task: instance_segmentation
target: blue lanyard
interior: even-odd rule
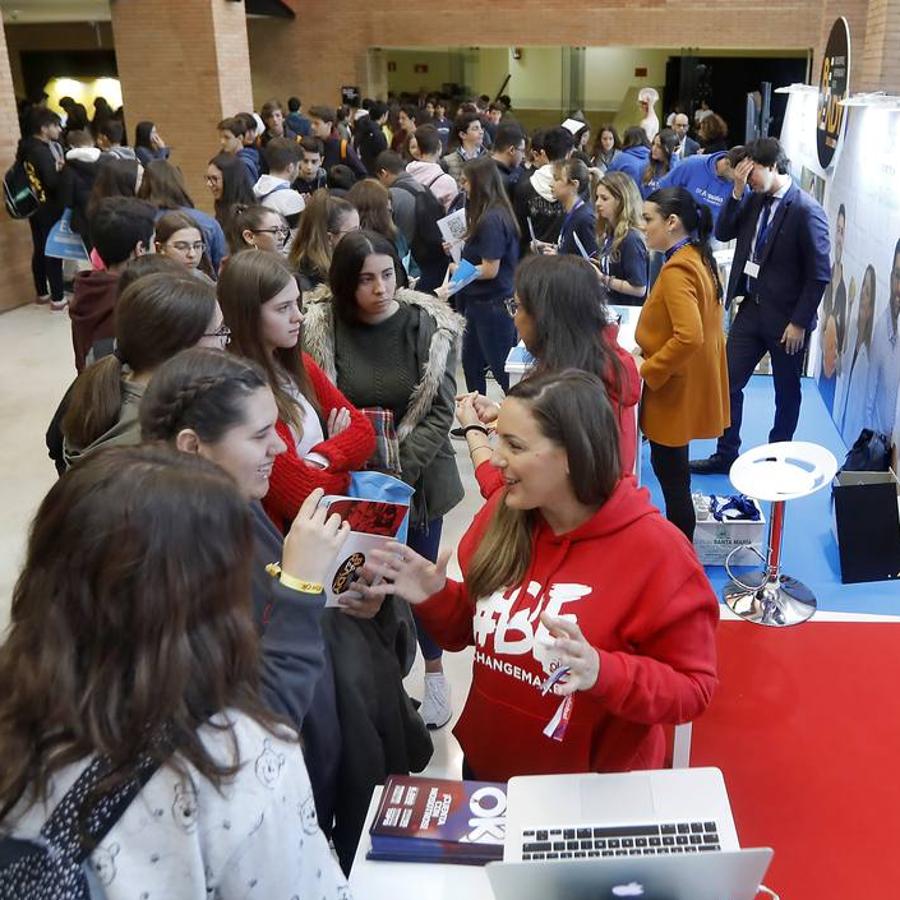
[[[685,237],[664,252],[665,260],[667,263],[674,254],[684,246],[690,243],[690,237]]]
[[[561,226],[557,244],[561,248],[564,238],[564,233],[572,218],[575,213],[580,207],[584,205],[584,200],[580,198],[572,208],[566,215]]]

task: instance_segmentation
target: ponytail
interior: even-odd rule
[[[70,447],[85,448],[114,426],[118,420],[122,403],[122,378],[124,366],[116,354],[112,354],[87,367],[74,383],[70,403],[62,422],[62,431],[66,442]]]
[[[713,232],[713,222],[711,210],[707,204],[696,201],[693,195],[682,187],[670,187],[656,190],[646,199],[659,207],[661,215],[665,218],[671,215],[677,216],[690,237],[690,244],[698,250],[713,280],[718,298],[722,296],[722,288],[717,264],[710,245],[710,237]]]
[[[718,264],[714,256],[710,242],[710,238],[713,233],[714,225],[711,209],[707,204],[695,201],[695,209],[697,221],[696,232],[696,239],[692,238],[691,242],[699,251],[714,281],[717,296],[721,298],[723,293]]]

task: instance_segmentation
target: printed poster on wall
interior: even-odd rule
[[[900,313],[900,161],[896,149],[900,144],[900,111],[872,106],[845,107],[846,130],[832,165],[827,171],[819,163],[817,140],[818,103],[816,91],[791,93],[781,139],[792,162],[792,175],[804,189],[822,200],[830,221],[832,241],[832,278],[820,305],[818,327],[811,339],[809,365],[826,405],[845,443],[851,446],[865,427],[884,433],[900,445],[900,416],[897,409],[900,380],[900,337],[897,330]]]

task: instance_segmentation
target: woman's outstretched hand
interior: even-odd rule
[[[364,598],[383,597],[392,594],[397,595],[413,605],[420,604],[443,589],[447,580],[446,571],[451,552],[448,548],[440,554],[436,563],[429,561],[405,545],[393,542],[387,545],[385,549],[372,551],[364,569],[368,581],[377,576],[385,580],[377,584],[367,585],[357,582],[354,587]]]

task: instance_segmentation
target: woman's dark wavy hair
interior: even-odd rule
[[[394,244],[384,236],[374,231],[361,230],[345,235],[335,249],[329,273],[329,283],[332,291],[334,314],[345,323],[351,325],[358,321],[358,310],[356,299],[360,273],[367,257],[371,255],[381,255],[388,256],[393,260],[397,287],[405,287],[407,281],[405,271],[398,257]]]
[[[143,752],[150,752],[185,776],[188,763],[218,786],[240,767],[238,747],[228,723],[213,726],[231,735],[231,764],[218,763],[204,746],[197,732],[224,709],[240,710],[271,730],[277,721],[264,711],[258,698],[258,639],[250,612],[253,535],[250,510],[228,475],[203,459],[161,446],[105,448],[65,474],[49,491],[32,522],[24,567],[13,591],[10,631],[0,651],[0,821],[23,796],[32,802],[46,798],[53,775],[68,765],[100,753],[109,756],[114,770],[104,790],[129,778]]]
[[[225,433],[243,422],[241,402],[256,390],[268,387],[268,379],[262,368],[252,361],[213,349],[191,348],[178,354],[159,367],[151,379],[140,406],[141,435],[144,440],[173,441],[182,430],[191,429],[206,443],[216,443],[224,437]]]
[[[689,236],[691,245],[698,249],[709,271],[714,283],[717,295],[721,297],[722,289],[717,263],[713,255],[709,239],[713,231],[713,220],[711,210],[707,204],[697,202],[692,194],[681,186],[658,189],[651,194],[646,201],[656,204],[663,218],[675,215],[680,219]]]
[[[517,268],[515,279],[517,301],[534,322],[532,343],[527,348],[537,360],[533,373],[541,375],[573,368],[592,373],[602,379],[613,402],[622,396],[624,373],[622,366],[605,333],[610,320],[601,285],[591,264],[576,255],[529,255]]]

